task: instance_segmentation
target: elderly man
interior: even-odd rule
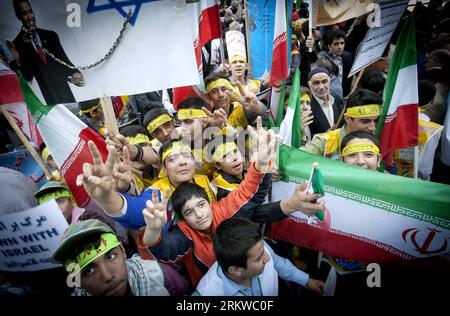
[[[311,91],[313,97],[311,100],[311,110],[314,117],[314,121],[309,127],[311,132],[311,136],[328,131],[337,121],[342,109],[342,99],[337,95],[331,92],[330,91],[330,76],[327,70],[322,67],[316,67],[309,72],[308,79],[308,85]]]

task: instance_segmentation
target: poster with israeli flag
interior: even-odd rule
[[[101,96],[128,95],[199,83],[192,39],[191,16],[184,0],[11,0],[0,3],[0,41],[10,52],[6,58],[13,69],[20,70],[35,92],[45,104],[67,103],[92,99]],[[106,59],[96,66],[88,69],[74,69],[71,67],[88,66],[101,60],[106,55]],[[127,20],[129,9],[131,14]]]

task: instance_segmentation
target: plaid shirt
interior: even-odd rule
[[[153,260],[145,260],[139,257],[136,253],[132,258],[126,260],[126,262],[128,273],[128,285],[130,286],[133,296],[170,296],[167,290],[164,286],[164,275],[157,261]],[[72,294],[72,296],[91,296],[84,288],[76,288]]]

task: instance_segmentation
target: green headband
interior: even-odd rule
[[[52,190],[51,192],[46,193],[39,197],[38,198],[38,204],[40,205],[46,202],[51,199],[57,199],[63,197],[67,197],[72,200],[72,196],[70,192],[68,190],[64,189],[60,189],[56,190]]]
[[[79,272],[89,264],[110,250],[117,247],[122,243],[118,240],[116,235],[112,233],[105,233],[100,236],[100,244],[98,248],[91,247],[90,249],[86,249],[79,254],[77,256],[75,260],[67,259],[63,265],[67,268],[72,263],[78,264],[79,268],[75,272]]]

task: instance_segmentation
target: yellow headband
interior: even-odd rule
[[[57,199],[62,197],[66,197],[72,200],[72,196],[70,192],[68,190],[62,189],[57,189],[59,190],[54,190],[50,192],[44,194],[36,199],[38,200],[38,204],[40,205],[46,202],[51,199]]]
[[[163,152],[162,155],[161,159],[163,163],[167,157],[173,153],[180,153],[187,152],[192,153],[190,146],[185,143],[184,143],[181,141],[176,141]]]
[[[151,121],[150,122],[147,126],[147,131],[148,129],[149,133],[153,133],[158,127],[166,123],[167,122],[172,121],[172,117],[167,114],[165,114],[158,116],[158,117]]]
[[[301,95],[300,102],[309,101],[309,103],[311,99],[310,98],[310,97],[308,93],[302,93]]]
[[[379,116],[380,114],[381,105],[379,104],[368,104],[370,105],[365,105],[352,107],[347,109],[346,114],[351,117],[356,118],[361,118],[375,116]]]
[[[239,148],[237,146],[234,142],[227,142],[220,145],[219,145],[217,149],[212,156],[212,162],[217,162],[223,158],[226,154]]]
[[[226,79],[223,78],[219,78],[209,83],[206,88],[207,89],[207,93],[210,93],[211,90],[215,88],[221,87],[225,87],[229,89],[229,90],[233,90],[231,83]]]
[[[80,110],[79,112],[80,116],[84,114],[88,113],[94,110],[100,106],[101,104],[99,103],[89,108],[84,110]]]
[[[231,56],[230,63],[234,63],[236,61],[241,61],[245,63],[247,62],[246,57],[242,55],[236,55],[232,57]]]
[[[344,157],[351,154],[358,152],[372,152],[378,155],[379,155],[379,149],[376,145],[365,142],[356,142],[346,146],[343,150],[341,156]]]
[[[139,133],[133,137],[129,136],[130,137],[126,137],[129,141],[130,144],[135,145],[145,143],[149,143],[149,145],[151,141],[150,140],[145,134]]]
[[[52,155],[51,154],[47,147],[45,147],[42,151],[42,156],[45,161],[47,161],[48,157]]]
[[[76,263],[79,268],[74,272],[79,272],[89,264],[110,250],[115,248],[121,244],[116,235],[112,233],[105,233],[100,236],[100,244],[98,248],[90,247],[92,248],[84,250],[79,254],[78,254],[75,260],[67,259],[64,264],[66,268],[70,263]]]
[[[177,117],[179,120],[183,120],[190,119],[207,117],[207,115],[203,110],[197,109],[180,109],[177,113]]]

